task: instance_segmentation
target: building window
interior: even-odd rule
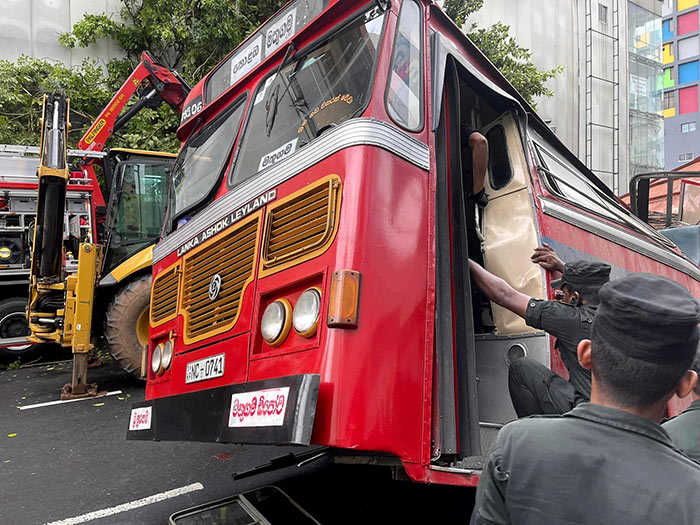
[[[695,10],[684,14],[677,17],[677,29],[678,35],[681,35],[698,31],[698,26],[699,22],[698,15],[698,10]]]
[[[681,124],[681,132],[684,133],[694,132],[696,129],[696,122],[694,121],[690,122]]]
[[[599,10],[598,8],[599,21],[604,24],[608,24],[608,6],[605,5],[601,3],[598,4]]]
[[[662,55],[663,64],[668,64],[673,62],[674,60],[672,43],[668,42],[670,43],[663,44],[663,48]]]
[[[664,41],[672,39],[674,36],[674,28],[673,30],[674,23],[673,18],[662,21],[662,38]]]
[[[674,97],[675,92],[673,91],[669,91],[664,93],[664,109],[670,109],[675,108],[675,95]]]
[[[662,16],[667,16],[673,14],[673,9],[672,0],[664,0],[663,3],[662,12]]]
[[[678,0],[678,5],[677,9],[678,11],[682,11],[698,5],[698,0]],[[668,1],[671,5],[672,7],[672,1]]]
[[[684,153],[679,155],[678,160],[680,162],[685,162],[689,161],[693,159],[693,154],[691,153]]]
[[[697,35],[692,37],[678,40],[678,60],[684,60],[696,56],[700,54],[700,39]]]
[[[664,89],[674,87],[675,83],[674,67],[664,68],[663,83]]]
[[[679,89],[679,114],[686,114],[698,112],[698,85],[685,88]]]
[[[678,65],[678,76],[679,84],[684,84],[688,83],[697,82],[700,78],[700,63],[696,60],[691,62],[686,63]]]

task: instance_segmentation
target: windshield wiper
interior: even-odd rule
[[[265,109],[266,107],[266,133],[269,138],[274,125],[279,99],[279,85],[277,85],[274,90],[272,90],[266,102]],[[293,55],[295,50],[295,46],[293,42],[290,42],[285,53],[286,54],[272,77],[275,78],[280,74],[282,68],[286,65],[288,61]]]

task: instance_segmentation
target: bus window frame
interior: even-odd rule
[[[319,18],[325,15],[328,11],[328,5],[312,19],[307,22],[301,29],[268,56],[263,57],[262,62],[256,66],[237,82],[231,85],[217,96],[211,99],[207,98],[207,91],[210,80],[218,70],[226,65],[229,59],[238,51],[244,48],[247,44],[251,43],[258,34],[258,30],[267,24],[280,19],[280,15],[284,14],[294,1],[288,0],[271,16],[248,34],[240,43],[221,59],[206,75],[204,83],[202,87],[202,95],[205,106],[208,106],[222,98],[236,86],[240,84],[250,75],[254,75],[256,70],[269,58],[273,57],[282,49],[286,49],[294,40],[302,32],[308,27],[314,25]]]
[[[380,16],[384,16],[378,44],[378,51],[372,74],[368,92],[369,96],[365,105],[358,108],[352,117],[348,118],[345,122],[357,118],[365,113],[373,99],[372,94],[376,86],[377,72],[386,38],[387,25],[389,10],[381,11],[375,4],[370,3],[363,6],[368,9],[361,10],[341,21],[294,53],[293,58],[302,57],[330,40],[338,33],[373,9],[379,9]],[[249,105],[237,142],[233,156],[226,174],[226,191],[231,191],[245,182],[259,175],[269,168],[258,171],[236,184],[232,184],[231,178],[240,154],[240,141],[247,133],[255,103]],[[249,87],[251,93],[255,93],[250,98],[254,101],[259,89],[270,77],[276,74],[283,57],[258,82]],[[285,48],[294,42],[294,37],[286,43]],[[320,137],[317,136],[307,144],[304,147],[309,145]],[[301,151],[303,146],[294,152]]]
[[[659,234],[648,225],[640,220],[629,211],[611,199],[600,190],[582,174],[580,175],[562,161],[552,150],[536,140],[531,140],[534,147],[536,166],[539,179],[550,195],[583,213],[589,214],[600,220],[609,221],[638,235],[642,235],[658,246],[678,256],[673,250],[675,246],[672,242]],[[608,210],[613,206],[614,211],[610,211],[610,215],[603,215],[598,212],[571,200],[560,191],[554,188],[549,180],[553,175],[556,179],[556,174],[550,170],[542,156],[543,151],[553,158],[560,166],[585,183],[600,204],[601,208]],[[557,179],[555,183],[562,183],[576,191],[581,192],[571,185]],[[615,216],[615,212],[623,214],[627,220],[620,219]],[[591,198],[590,193],[587,198]]]
[[[244,106],[243,113],[237,132],[231,143],[230,149],[226,155],[226,160],[223,164],[218,175],[213,182],[212,187],[204,196],[188,207],[176,214],[170,215],[171,200],[171,192],[173,191],[174,175],[178,159],[175,160],[172,167],[173,176],[170,177],[168,192],[165,223],[168,227],[167,234],[177,229],[172,225],[178,220],[202,206],[202,204],[211,200],[216,193],[220,190],[222,179],[228,171],[230,167],[233,152],[241,136],[246,111],[245,107],[250,99],[249,90],[246,89],[218,112],[212,119],[207,122],[202,122],[198,129],[193,132],[182,145],[181,152],[187,144],[201,133],[218,120],[227,118],[223,115],[227,112],[231,114],[236,111],[239,104]]]
[[[589,189],[593,189],[586,178],[581,177],[572,169],[557,158],[556,154],[537,141],[533,141],[534,148],[536,155],[538,174],[545,187],[550,194],[560,200],[569,204],[582,211],[615,223],[619,225],[629,227],[629,225],[612,216],[606,216],[579,203],[572,200],[556,187],[552,183],[548,178],[553,176],[555,185],[563,184],[575,192],[582,193],[572,185],[560,180],[556,174],[548,165],[547,161],[542,157],[542,152],[548,154],[557,164],[586,185]],[[609,209],[608,203],[600,199],[595,199],[600,202],[601,208],[605,209]],[[587,198],[600,197],[593,190]],[[624,209],[619,211],[625,212]]]
[[[425,86],[425,74],[426,40],[424,19],[425,15],[422,4],[415,0],[404,0],[396,20],[394,28],[394,36],[391,48],[391,57],[389,65],[389,74],[393,71],[395,58],[396,44],[400,30],[401,17],[405,5],[410,2],[417,6],[419,11],[419,15],[420,27],[419,31],[421,36],[420,39],[419,59],[420,75],[420,95],[419,99],[420,105],[420,124],[414,129],[404,125],[397,121],[390,109],[389,98],[391,84],[390,79],[387,79],[384,98],[385,110],[392,122],[402,129],[412,133],[421,133],[425,127],[425,95],[426,91]]]
[[[514,171],[508,140],[505,128],[501,122],[498,122],[486,131],[484,134],[488,142],[488,134],[495,130],[500,130],[503,138],[503,143],[505,146],[505,158],[507,159],[510,175],[508,179],[504,183],[497,186],[494,184],[493,165],[491,153],[491,149],[489,148],[488,168],[489,182],[490,185],[493,190],[498,191],[505,188],[513,181],[515,172]],[[518,147],[522,147],[519,143]]]

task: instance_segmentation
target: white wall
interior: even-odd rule
[[[532,51],[532,60],[539,69],[551,69],[558,66],[564,66],[564,72],[548,82],[547,87],[556,93],[553,98],[539,97],[536,101],[539,115],[549,121],[559,137],[574,153],[579,153],[579,144],[583,148],[580,125],[583,114],[580,110],[582,94],[579,89],[579,71],[585,68],[585,57],[580,55],[577,43],[582,36],[583,25],[579,20],[575,1],[565,0],[550,1],[544,0],[488,0],[482,9],[467,19],[465,30],[475,23],[483,28],[501,22],[511,27],[510,35],[515,37],[518,43]]]
[[[71,49],[65,48],[58,43],[58,36],[71,30],[72,26],[82,18],[85,13],[99,14],[104,12],[117,19],[121,4],[120,0],[0,0],[0,58],[13,61],[23,54],[39,58],[44,58],[62,62],[69,66],[79,65],[86,56],[104,62],[123,55],[113,42],[101,42],[86,49],[80,48]]]

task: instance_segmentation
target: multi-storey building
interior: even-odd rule
[[[533,61],[539,69],[549,69],[561,65],[565,70],[547,84],[554,93],[552,98],[541,97],[536,100],[538,111],[551,125],[560,139],[618,194],[626,193],[630,176],[643,171],[662,169],[664,165],[661,16],[662,4],[660,0],[559,0],[552,2],[537,0],[487,0],[482,8],[467,20],[466,29],[473,23],[485,27],[500,21],[510,26],[510,32],[519,44],[530,49]]]
[[[699,0],[664,0],[662,30],[664,75],[663,73],[665,132],[666,139],[665,146],[666,169],[671,170],[680,166],[700,155],[700,130],[698,124],[700,95],[698,86],[700,78],[700,35]]]

